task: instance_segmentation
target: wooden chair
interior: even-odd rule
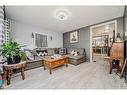
[[[124,71],[127,63],[127,58],[126,58],[124,63],[122,69],[120,76],[121,79],[123,76]]]

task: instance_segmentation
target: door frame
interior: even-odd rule
[[[92,59],[92,32],[93,28],[94,28],[105,25],[113,23],[115,24],[115,37],[116,39],[117,29],[117,20],[112,20],[114,21],[111,21],[99,24],[95,25],[90,27],[90,60],[91,64],[93,60]]]

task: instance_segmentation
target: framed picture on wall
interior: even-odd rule
[[[70,35],[70,43],[74,43],[78,42],[78,31],[73,31],[75,32],[71,32]]]

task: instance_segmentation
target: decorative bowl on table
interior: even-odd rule
[[[60,58],[62,56],[58,54],[54,54],[54,55],[50,57],[53,59]]]

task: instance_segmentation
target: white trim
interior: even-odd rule
[[[117,30],[117,20],[113,20],[115,21],[111,21],[104,23],[96,25],[90,27],[90,63],[92,63],[92,29],[97,27],[102,26],[108,24],[115,23],[115,36],[116,38]]]

